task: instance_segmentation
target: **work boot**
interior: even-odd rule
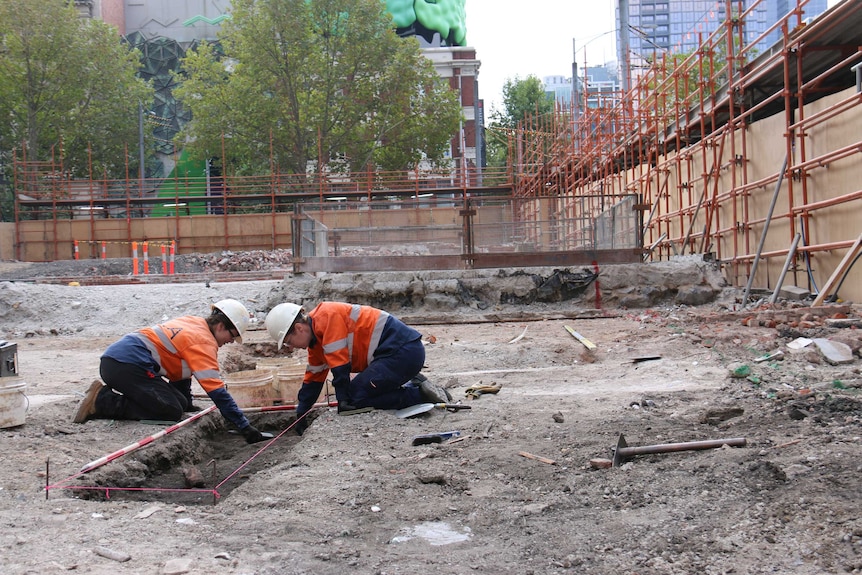
[[[103,386],[102,382],[95,380],[91,385],[79,405],[73,420],[74,423],[83,423],[92,418],[96,413],[96,400]]]
[[[451,399],[451,394],[444,388],[426,379],[419,384],[420,393],[424,401],[431,403],[448,403]]]
[[[414,386],[418,386],[423,382],[429,381],[428,380],[426,376],[425,376],[421,373],[417,373],[411,380],[412,384],[416,385]]]
[[[351,415],[373,411],[375,409],[372,407],[357,407],[349,404],[345,402],[339,402],[337,409],[339,415]]]

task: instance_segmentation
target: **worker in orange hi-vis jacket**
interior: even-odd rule
[[[213,303],[209,317],[184,316],[128,334],[108,347],[100,359],[100,374],[106,385],[94,381],[79,406],[73,421],[79,424],[91,419],[143,420],[147,419],[178,421],[184,412],[200,411],[192,402],[191,377],[195,378],[225,418],[241,432],[249,444],[272,438],[272,434],[261,432],[251,425],[226,388],[221,378],[218,361],[218,348],[230,342],[240,342],[249,322],[249,313],[243,304],[232,298]]]
[[[430,382],[420,373],[425,359],[425,352],[420,333],[385,311],[369,306],[338,302],[321,302],[309,313],[295,303],[280,303],[268,313],[265,323],[270,335],[280,347],[307,349],[307,365],[303,383],[298,394],[296,410],[297,423],[294,427],[300,435],[307,425],[305,415],[313,406],[330,372],[340,415],[349,415],[373,409],[399,409],[424,402],[443,403],[452,398],[446,390]]]

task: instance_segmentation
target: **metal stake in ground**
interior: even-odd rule
[[[613,450],[613,466],[617,467],[623,463],[629,458],[636,455],[664,453],[681,451],[698,450],[702,450],[722,447],[724,445],[735,446],[743,446],[747,443],[745,438],[736,438],[688,442],[635,447],[628,447],[623,434],[620,433],[616,447]]]

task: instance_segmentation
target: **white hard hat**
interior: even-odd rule
[[[239,334],[239,337],[234,338],[236,342],[241,343],[242,337],[248,326],[250,321],[250,316],[246,307],[241,303],[234,299],[223,299],[211,305],[211,309],[217,310],[223,313],[231,322]]]
[[[266,327],[273,340],[277,341],[279,350],[282,346],[285,338],[289,330],[302,310],[301,306],[291,303],[283,303],[275,306],[267,315],[265,322]]]

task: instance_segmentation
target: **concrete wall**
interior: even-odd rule
[[[19,222],[19,231],[22,241],[7,259],[17,259],[36,262],[74,259],[74,245],[77,240],[80,258],[101,257],[102,243],[104,241],[106,258],[130,257],[133,241],[141,244],[146,241],[154,248],[176,242],[176,253],[207,253],[230,249],[234,251],[286,248],[291,246],[290,225],[291,213],[273,214],[245,214],[225,216],[183,216],[166,218],[72,220],[44,220]]]

